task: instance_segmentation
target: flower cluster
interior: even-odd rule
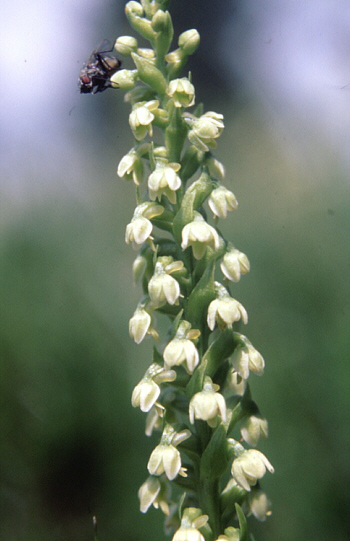
[[[224,115],[197,107],[195,89],[190,75],[178,77],[188,58],[199,46],[199,33],[192,28],[178,37],[178,47],[170,52],[174,32],[167,0],[144,0],[127,2],[126,15],[132,28],[151,45],[141,49],[135,37],[123,36],[116,41],[115,50],[133,62],[133,69],[118,70],[111,78],[113,84],[127,91],[125,99],[131,106],[129,123],[136,144],[119,162],[118,176],[135,184],[138,204],[126,229],[125,240],[140,251],[133,266],[134,280],[142,283],[143,295],[129,324],[130,335],[138,345],[149,335],[155,340],[153,358],[144,376],[132,392],[132,405],[147,414],[146,435],[161,432],[160,440],[150,455],[147,466],[148,477],[139,490],[140,508],[145,513],[152,506],[166,514],[167,529],[173,532],[173,541],[212,541],[241,539],[249,514],[263,521],[270,512],[270,504],[258,484],[266,471],[273,472],[271,463],[259,450],[245,447],[232,437],[236,429],[249,447],[256,447],[260,437],[267,437],[268,427],[249,391],[249,373],[263,375],[264,359],[246,337],[237,331],[239,325],[248,323],[248,314],[242,303],[231,295],[230,287],[250,270],[248,257],[223,237],[217,223],[238,207],[236,196],[222,184],[226,169],[212,154],[224,129]],[[169,317],[170,327],[165,335],[155,329],[157,312]],[[226,472],[231,472],[231,479],[227,484]]]

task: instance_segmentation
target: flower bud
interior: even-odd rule
[[[118,53],[119,53],[125,56],[130,56],[132,52],[136,52],[138,44],[137,40],[133,37],[129,36],[120,36],[116,41],[114,47]]]
[[[126,12],[127,16],[128,14],[132,15],[139,16],[141,17],[143,14],[144,13],[142,5],[139,2],[135,1],[132,0],[127,3],[125,7]]]
[[[199,45],[200,41],[200,35],[196,29],[190,29],[180,34],[178,41],[178,45],[187,56],[193,54],[197,49]]]
[[[135,284],[139,282],[139,281],[142,277],[143,276],[147,266],[147,261],[145,257],[141,255],[138,255],[135,259],[132,266],[132,270],[134,282]]]
[[[130,70],[124,69],[118,71],[112,75],[110,79],[111,83],[116,84],[120,89],[124,90],[128,90],[133,89],[135,85],[138,77],[138,73],[137,70]]]
[[[139,78],[145,83],[150,86],[160,94],[162,95],[165,94],[167,84],[165,79],[161,71],[155,66],[153,62],[133,52],[131,55],[136,67],[138,71]]]
[[[152,41],[155,37],[155,33],[151,26],[151,22],[145,18],[143,18],[144,11],[142,5],[135,1],[131,1],[126,4],[125,11],[127,17],[132,27],[142,36],[148,40]]]

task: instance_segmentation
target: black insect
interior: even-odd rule
[[[102,92],[109,88],[116,88],[116,84],[111,84],[110,77],[121,67],[121,61],[116,58],[113,54],[109,54],[113,51],[113,47],[108,49],[110,45],[108,41],[104,40],[93,52],[87,62],[83,67],[80,73],[78,83],[80,93],[90,93],[94,94],[98,92]]]

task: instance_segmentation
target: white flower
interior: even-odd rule
[[[257,450],[253,449],[249,449],[244,451],[239,457],[233,460],[231,471],[232,475],[239,485],[246,490],[251,491],[250,487],[255,485],[258,480],[263,477],[267,469],[270,473],[274,473],[274,468],[264,454]]]
[[[129,322],[129,333],[130,337],[134,339],[137,344],[141,343],[145,336],[150,331],[152,319],[149,313],[142,307],[138,307]]]
[[[164,471],[169,480],[173,480],[180,472],[181,466],[181,459],[179,451],[172,445],[165,445],[159,444],[153,451],[150,457],[147,467],[150,474],[155,475],[161,475]]]
[[[160,200],[163,194],[168,198],[171,203],[176,204],[176,192],[181,186],[181,180],[177,173],[181,166],[176,163],[171,163],[165,164],[157,161],[156,169],[150,174],[148,181],[149,195],[152,202],[158,198]]]
[[[243,396],[245,391],[247,382],[236,372],[235,371],[231,371],[228,375],[226,381],[226,386],[227,390],[230,390],[235,395]]]
[[[150,506],[153,505],[157,509],[160,507],[164,514],[169,515],[169,506],[167,502],[169,494],[169,487],[157,477],[150,476],[141,486],[138,492],[138,496],[140,501],[140,509],[142,513],[146,513]]]
[[[182,242],[181,247],[183,251],[190,246],[192,246],[194,257],[199,260],[204,256],[207,246],[214,250],[220,249],[220,239],[216,230],[205,221],[201,214],[195,212],[194,220],[185,226],[182,231]]]
[[[206,165],[208,168],[211,178],[218,180],[223,180],[225,176],[225,170],[224,165],[215,158],[211,156],[205,161]]]
[[[151,137],[153,133],[152,126],[152,122],[154,119],[154,114],[151,112],[158,108],[159,104],[158,100],[153,100],[148,102],[139,104],[134,108],[129,117],[129,122],[130,126],[135,138],[139,141],[145,138],[148,133]]]
[[[163,355],[165,363],[168,367],[178,366],[184,363],[189,374],[192,374],[194,370],[199,363],[199,355],[197,349],[191,340],[187,339],[175,338],[169,342],[164,351]]]
[[[155,404],[160,392],[159,384],[163,382],[168,382],[176,380],[176,375],[175,371],[164,369],[156,363],[152,363],[146,372],[143,378],[135,388],[134,388],[131,399],[133,407],[140,407],[141,411],[148,413]]]
[[[181,457],[179,452],[175,447],[191,435],[190,430],[185,430],[178,433],[169,425],[166,425],[162,436],[161,443],[155,448],[151,454],[147,467],[150,474],[159,476],[164,472],[169,480],[173,480],[178,475],[187,476],[185,468],[182,468],[181,463]]]
[[[257,416],[252,415],[246,418],[245,418],[241,425],[240,430],[242,436],[245,441],[250,445],[254,447],[256,446],[260,438],[268,438],[268,425],[267,420]]]
[[[143,216],[134,216],[131,222],[126,226],[125,241],[127,244],[132,243],[135,249],[139,248],[147,239],[149,239],[153,228],[152,224],[148,219]]]
[[[236,209],[238,205],[235,195],[224,186],[220,186],[212,191],[209,198],[208,203],[209,206],[214,215],[220,218],[226,218],[228,211],[232,211]]]
[[[189,418],[192,425],[195,419],[205,420],[209,426],[214,427],[217,425],[217,417],[219,414],[223,422],[226,422],[226,403],[224,397],[218,391],[218,386],[213,384],[211,378],[206,375],[203,390],[197,393],[191,398],[189,406]]]
[[[143,165],[142,161],[136,151],[133,149],[122,158],[118,166],[117,173],[119,177],[123,177],[127,180],[133,180],[136,185],[138,185],[142,182],[143,174]]]
[[[197,118],[189,114],[184,115],[184,119],[191,128],[188,134],[188,138],[193,145],[199,150],[203,152],[207,152],[212,148],[216,148],[217,145],[215,139],[219,137],[224,128],[223,115],[211,111],[204,114],[199,118]]]
[[[263,358],[259,352],[250,344],[247,342],[245,346],[237,346],[231,358],[231,363],[234,370],[244,379],[248,379],[250,370],[258,375],[263,375],[265,363]]]
[[[161,264],[157,262],[155,268],[154,274],[150,280],[148,286],[148,290],[151,301],[157,307],[161,307],[167,302],[171,305],[176,304],[180,295],[180,286],[176,279],[166,273],[166,272]]]
[[[250,268],[250,264],[247,256],[243,253],[236,249],[231,249],[224,255],[220,265],[221,270],[226,278],[234,282],[238,282],[242,274],[249,272]]]
[[[172,80],[169,84],[167,91],[167,95],[173,99],[176,107],[189,107],[193,105],[195,101],[195,88],[186,77]]]
[[[146,412],[150,411],[150,410],[155,403],[160,393],[160,387],[151,379],[143,379],[133,390],[131,402],[133,407],[140,407],[141,411]]]
[[[146,201],[136,207],[132,220],[126,227],[125,240],[127,244],[132,243],[135,249],[139,248],[145,241],[151,242],[151,234],[153,227],[152,223],[150,221],[151,218],[161,215],[165,209],[162,206],[155,203]]]
[[[181,524],[180,528],[176,531],[173,537],[172,541],[205,541],[204,537],[198,529],[202,527],[208,522],[208,515],[202,515],[200,509],[191,507],[185,509],[181,520]]]
[[[155,403],[153,407],[149,411],[147,415],[146,422],[146,426],[145,433],[148,437],[152,435],[154,429],[161,429],[162,425],[162,420],[164,416],[165,409],[160,403]]]
[[[248,501],[250,509],[249,510],[249,514],[253,514],[257,520],[261,521],[265,521],[267,517],[272,514],[271,509],[271,504],[267,497],[265,493],[259,489],[253,489],[250,493],[248,497]]]
[[[175,533],[173,537],[172,541],[205,541],[205,539],[198,529],[191,527],[188,528],[180,527]]]
[[[227,327],[232,328],[233,323],[241,319],[245,325],[248,321],[248,316],[246,310],[240,302],[228,296],[226,297],[216,299],[209,304],[207,319],[208,326],[210,330],[214,330],[216,321],[221,331]]]

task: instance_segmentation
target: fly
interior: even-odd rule
[[[87,62],[83,67],[80,73],[78,83],[80,93],[90,93],[94,94],[98,92],[102,92],[109,88],[117,88],[116,84],[111,84],[110,77],[121,67],[121,61],[116,58],[111,52],[113,51],[113,47],[108,49],[110,45],[108,40],[104,40],[92,53]]]

